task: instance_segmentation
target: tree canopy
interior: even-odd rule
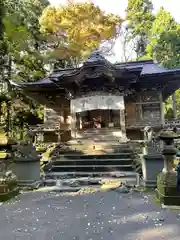
[[[149,0],[128,0],[128,5],[126,11],[126,16],[127,24],[128,22],[127,28],[129,32],[129,40],[134,40],[135,42],[135,51],[137,55],[137,58],[144,56],[146,51],[146,46],[148,42],[149,34],[150,31],[154,20],[154,16],[152,12],[153,10],[153,5],[151,1]]]
[[[1,125],[5,126],[8,132],[17,127],[23,128],[30,119],[30,116],[34,116],[37,120],[42,118],[42,111],[38,105],[17,92],[15,91],[12,92],[9,82],[11,80],[19,79],[25,81],[31,80],[32,81],[37,79],[45,74],[44,67],[44,63],[40,66],[39,58],[42,54],[41,48],[44,44],[41,36],[39,25],[39,18],[44,8],[48,5],[48,1],[38,0],[34,1],[26,0],[0,0],[0,25],[1,29],[0,50],[0,56],[1,62],[0,67],[1,71],[0,80],[1,87],[0,98],[0,115]]]
[[[45,36],[49,39],[49,43],[54,43],[54,48],[51,53],[51,57],[57,58],[61,60],[65,59],[69,59],[71,65],[76,66],[95,49],[98,48],[103,41],[107,41],[112,39],[116,37],[118,32],[118,26],[121,24],[122,20],[119,16],[112,14],[105,14],[100,8],[96,6],[92,3],[78,3],[68,2],[68,4],[64,6],[61,5],[57,7],[49,6],[44,10],[40,19],[41,31],[47,35]]]
[[[147,47],[147,52],[149,56],[150,56],[165,67],[170,68],[175,68],[180,67],[180,24],[177,23],[174,19],[169,12],[168,12],[163,8],[161,8],[159,12],[157,14],[151,30],[151,35],[149,43]]]

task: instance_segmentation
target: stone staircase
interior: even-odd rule
[[[132,149],[130,143],[121,142],[112,140],[110,141],[98,141],[86,139],[81,140],[77,140],[68,142],[68,150],[64,150],[52,158],[51,166],[50,171],[47,171],[45,175],[45,180],[44,182],[46,186],[54,186],[58,190],[76,191],[86,187],[91,187],[91,186],[99,188],[101,185],[101,181],[105,179],[108,180],[118,180],[124,183],[129,186],[133,186],[138,185],[139,181],[139,175],[136,173],[134,165],[134,154]]]
[[[80,130],[76,132],[76,139],[83,140],[83,141],[90,140],[90,142],[93,138],[93,141],[107,142],[108,141],[125,141],[126,137],[124,139],[123,134],[120,128],[103,128],[101,129],[94,129]]]

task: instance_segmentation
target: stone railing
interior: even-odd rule
[[[176,127],[180,127],[180,119],[175,119],[177,120],[165,120],[164,126],[166,127],[164,128],[171,128]]]

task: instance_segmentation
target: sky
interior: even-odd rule
[[[91,0],[96,4],[103,10],[107,12],[112,12],[112,13],[120,15],[123,18],[125,15],[125,8],[126,10],[128,0]],[[166,10],[170,12],[172,16],[176,19],[176,21],[180,22],[180,15],[179,11],[180,7],[180,0],[152,0],[154,7],[154,11],[158,11],[160,7],[162,7],[163,6]],[[117,41],[115,45],[114,52],[116,52],[115,56],[112,57],[114,58],[110,60],[114,61],[121,61],[122,52],[121,51],[120,40],[119,42]],[[55,5],[58,4],[62,4],[66,2],[66,0],[49,0],[51,4]],[[84,2],[84,0],[76,0],[79,2]]]
[[[127,0],[94,0],[93,2],[98,5],[104,10],[108,12],[110,12],[118,14],[122,17],[126,16],[125,15],[125,10],[127,6]],[[176,20],[180,22],[180,16],[179,12],[180,6],[180,1],[178,0],[152,0],[155,10],[156,11],[162,6],[171,13]],[[55,4],[62,3],[66,2],[66,0],[48,0],[52,3],[50,4]],[[83,2],[83,0],[79,0],[79,2]]]

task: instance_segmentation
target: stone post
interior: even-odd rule
[[[175,153],[176,155],[176,150],[174,146],[174,139],[179,137],[177,134],[171,131],[165,131],[167,132],[163,132],[160,134],[160,138],[164,143],[164,148],[162,151],[162,153],[164,157],[164,167],[162,171],[158,176],[157,181],[157,195],[160,200],[160,202],[164,204],[165,205],[180,205],[180,193],[177,189],[177,174],[173,167],[174,163]]]
[[[155,154],[147,154],[143,156],[142,160],[142,164],[143,182],[143,186],[147,187],[154,188],[157,186],[157,177],[158,175],[161,171],[163,167],[164,159],[162,155],[157,153],[153,153]]]
[[[145,142],[144,146],[146,147],[146,152],[144,152],[143,157],[141,160],[142,162],[143,183],[144,186],[153,188],[156,187],[157,181],[157,177],[158,175],[161,171],[163,167],[164,160],[162,154],[159,153],[153,143],[152,134],[153,136],[152,128],[150,127],[145,127],[144,130],[144,137]]]

